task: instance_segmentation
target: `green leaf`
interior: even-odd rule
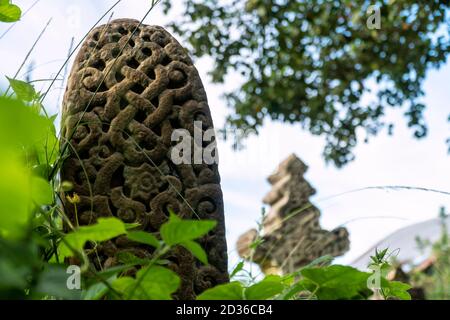
[[[40,115],[34,111],[21,100],[0,97],[0,143],[3,152],[10,151],[23,158],[26,156],[26,162],[30,167],[34,165],[45,164],[51,165],[58,155],[58,150],[59,144],[54,124],[52,118],[48,118]]]
[[[251,286],[245,290],[245,296],[247,300],[266,300],[271,298],[278,294],[279,294],[283,291],[285,287],[282,282],[282,278],[278,276],[269,275],[260,282],[255,284]]]
[[[206,252],[204,250],[197,242],[193,241],[188,241],[181,243],[181,247],[182,246],[188,250],[198,259],[204,264],[208,264],[208,260]]]
[[[8,149],[12,151],[24,153],[24,147],[28,154],[45,152],[47,142],[54,129],[54,125],[51,120],[34,112],[20,100],[0,97],[0,144],[3,150]],[[32,158],[27,160],[33,165],[35,160]]]
[[[135,223],[125,223],[125,226],[126,230],[132,230],[142,225],[138,222],[133,222]]]
[[[26,102],[30,102],[32,101],[38,96],[36,92],[34,87],[30,84],[26,82],[6,77],[8,80],[13,90],[18,98],[18,99],[22,100]]]
[[[53,125],[48,119],[35,113],[20,100],[0,97],[0,218],[0,230],[7,233],[11,236],[18,237],[31,216],[32,211],[36,205],[50,204],[52,200],[52,192],[49,183],[33,174],[32,168],[40,164],[37,160],[37,155],[45,152],[45,142]]]
[[[330,255],[325,255],[316,259],[309,263],[306,267],[309,268],[321,265],[326,265],[331,263],[334,259],[334,257]]]
[[[171,246],[182,243],[199,238],[206,234],[215,227],[217,223],[216,221],[198,220],[182,220],[174,214],[172,212],[168,222],[162,225],[160,229],[160,233],[163,240],[166,244]]]
[[[286,278],[293,279],[298,276],[301,275],[301,271],[305,269],[311,268],[315,267],[328,265],[333,261],[334,257],[330,255],[324,255],[314,260],[308,264],[300,268],[296,271],[290,274],[286,275]]]
[[[34,176],[21,160],[20,155],[13,151],[8,152],[6,149],[0,150],[0,233],[3,232],[5,236],[17,238],[21,236],[31,216],[32,210],[37,206],[47,204],[51,204],[53,200],[53,192],[48,182],[42,178]]]
[[[68,234],[64,237],[65,241],[60,243],[59,252],[61,258],[73,255],[72,249],[79,252],[83,249],[87,241],[101,242],[104,241],[109,240],[123,234],[126,234],[126,230],[123,222],[115,217],[108,218],[99,218],[97,224],[93,225],[80,227],[73,232]]]
[[[67,287],[67,280],[69,275],[66,272],[66,266],[62,265],[47,265],[44,271],[40,275],[38,283],[32,291],[33,296],[34,295],[55,297],[61,299],[79,300],[81,292],[78,290],[69,290]]]
[[[177,290],[181,282],[177,274],[166,268],[158,266],[151,266],[141,269],[137,272],[136,279],[129,277],[123,277],[118,279],[113,282],[112,287],[116,290],[123,294],[125,299],[138,300],[170,300],[172,299],[171,295]]]
[[[30,192],[30,181],[26,167],[16,158],[2,150],[0,160],[0,231],[3,231],[4,235],[10,237],[20,237],[24,228],[30,217],[30,213],[29,209],[32,204],[32,196]]]
[[[150,233],[142,231],[132,231],[127,233],[127,237],[131,240],[137,242],[149,245],[153,247],[158,248],[160,247],[160,243],[156,237]]]
[[[233,271],[232,271],[230,275],[230,279],[231,279],[242,270],[243,270],[243,268],[245,263],[244,261],[240,261],[236,266]]]
[[[389,281],[383,278],[382,278],[381,282],[383,290],[383,292],[387,299],[390,298],[397,298],[401,300],[411,300],[411,297],[408,291],[412,287],[408,284],[396,281]]]
[[[362,272],[352,267],[337,265],[318,268],[306,268],[301,271],[302,276],[304,277],[299,283],[312,293],[320,300],[353,299],[362,297],[362,295],[368,294],[367,280],[370,275],[369,273]]]
[[[0,292],[4,290],[9,290],[15,288],[23,289],[26,287],[27,283],[26,279],[29,275],[30,271],[28,267],[24,265],[22,266],[13,265],[11,262],[3,258],[0,262]]]
[[[96,274],[104,278],[110,278],[116,276],[121,273],[125,272],[131,268],[135,267],[133,266],[135,265],[118,265],[120,266],[115,266],[102,271],[100,271]]]
[[[136,279],[129,277],[122,277],[113,281],[112,286],[115,290],[124,295],[123,299],[130,299],[127,295],[128,292],[132,289],[135,284]]]
[[[31,108],[35,113],[39,114],[41,110],[45,109],[44,108],[42,104],[43,103],[41,103],[37,101],[33,101],[33,102],[30,107],[31,107]],[[37,95],[35,95],[37,96],[33,99],[36,100],[40,97]]]
[[[242,300],[244,299],[243,295],[244,289],[240,282],[235,281],[225,284],[219,285],[205,291],[197,297],[197,300]]]
[[[51,204],[53,201],[53,191],[48,181],[40,177],[33,177],[35,176],[31,177],[32,197],[33,201],[38,205]]]
[[[176,273],[166,268],[158,266],[152,266],[139,270],[136,276],[136,282],[139,282],[139,286],[130,297],[131,299],[158,300],[172,300],[171,295],[177,290],[181,283],[180,279]]]
[[[133,254],[129,252],[119,252],[117,255],[118,260],[122,263],[128,265],[147,265],[152,260],[148,259],[144,259],[140,258]]]
[[[98,300],[105,296],[109,289],[103,282],[98,282],[90,286],[87,290],[83,290],[81,298],[84,300]],[[113,275],[113,276],[106,280],[109,284],[111,284],[117,279],[117,275]]]
[[[82,291],[82,300],[98,300],[102,298],[108,291],[109,290],[107,286],[103,283],[102,282],[98,282],[87,289]]]
[[[46,164],[41,164],[33,166],[32,171],[35,176],[40,177],[46,180],[48,180],[47,179],[49,175],[52,170],[52,167]],[[69,189],[68,191],[70,191]]]
[[[40,268],[41,264],[39,257],[37,245],[30,241],[20,241],[8,239],[8,240],[3,237],[0,237],[0,299],[25,299],[25,290],[29,285],[29,281],[32,277],[33,271]]]
[[[21,10],[18,6],[11,4],[3,4],[3,1],[0,7],[0,21],[3,22],[14,22],[19,20],[21,16]]]
[[[299,282],[292,285],[287,289],[285,293],[284,292],[280,298],[280,300],[290,300],[290,299],[295,297],[298,294],[303,291],[305,291],[305,287],[304,287],[303,283]]]

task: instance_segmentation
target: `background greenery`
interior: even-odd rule
[[[367,0],[360,1],[340,0],[295,1],[287,0],[183,0],[183,19],[172,24],[171,28],[189,43],[193,54],[198,57],[209,55],[216,62],[211,73],[213,82],[223,83],[227,74],[238,71],[243,75],[244,85],[237,90],[226,94],[228,104],[233,110],[227,121],[227,127],[258,130],[267,117],[289,123],[298,123],[312,134],[326,136],[326,145],[323,151],[324,158],[339,167],[354,159],[352,150],[358,142],[357,131],[362,129],[366,134],[366,141],[385,127],[391,134],[395,124],[385,122],[384,116],[388,108],[402,108],[407,123],[417,139],[427,135],[427,127],[423,114],[426,107],[422,102],[423,92],[422,85],[428,69],[440,67],[446,60],[450,46],[449,35],[450,29],[449,2],[444,0],[423,1]],[[372,5],[381,11],[381,28],[369,30],[367,20],[373,12],[368,10]],[[164,1],[166,12],[170,12],[172,1]]]

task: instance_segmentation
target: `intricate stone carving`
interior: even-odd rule
[[[128,223],[139,222],[141,230],[156,232],[167,219],[169,208],[184,218],[218,220],[218,227],[199,241],[208,254],[209,266],[204,266],[183,248],[177,248],[171,252],[168,258],[171,262],[169,266],[181,276],[182,286],[175,298],[192,299],[200,292],[216,284],[228,281],[223,201],[217,164],[174,165],[170,158],[170,151],[172,147],[171,134],[176,129],[187,129],[193,137],[194,121],[202,121],[202,131],[214,128],[204,89],[199,75],[185,49],[163,27],[140,25],[138,21],[121,19],[113,21],[107,25],[98,27],[89,34],[76,59],[69,78],[63,106],[63,139],[70,142],[69,155],[62,168],[61,179],[73,182],[75,192],[82,198],[77,210],[80,224],[85,225],[93,223],[101,216],[116,216]],[[117,264],[117,254],[122,251],[130,251],[141,257],[151,256],[152,248],[131,242],[123,236],[98,246],[99,259],[91,259],[98,268]],[[67,214],[75,223],[75,213],[72,205],[63,203]]]
[[[240,256],[258,263],[265,273],[274,273],[283,274],[292,272],[320,257],[326,255],[339,256],[345,253],[349,248],[348,231],[344,228],[338,228],[330,232],[322,229],[319,223],[320,212],[308,199],[315,191],[303,176],[307,169],[306,165],[293,154],[280,164],[278,170],[267,179],[273,187],[262,201],[272,207],[264,221],[262,243],[254,250],[250,249],[250,245],[254,242],[257,236],[257,231],[253,229],[243,234],[237,242],[237,248]]]

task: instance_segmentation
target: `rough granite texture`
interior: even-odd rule
[[[167,258],[170,262],[169,267],[180,275],[182,282],[181,288],[174,296],[178,299],[194,299],[196,295],[208,288],[228,281],[223,201],[217,164],[209,165],[174,165],[170,158],[171,136],[174,129],[186,129],[193,135],[195,121],[202,121],[204,131],[214,127],[207,101],[207,97],[198,73],[186,51],[169,33],[159,26],[139,25],[139,21],[122,19],[96,28],[88,35],[73,65],[63,103],[63,141],[70,141],[69,155],[63,164],[61,176],[62,180],[72,182],[82,202],[77,205],[79,225],[95,224],[97,217],[115,216],[127,223],[139,222],[141,231],[157,232],[168,217],[168,207],[185,219],[215,219],[218,223],[217,227],[199,242],[206,251],[210,265],[204,266],[183,248],[178,247],[171,251]],[[153,251],[151,247],[132,242],[123,236],[97,246],[99,260],[92,253],[91,262],[99,269],[120,264],[118,257],[119,252],[130,252],[141,258],[151,257]],[[72,205],[64,198],[62,203],[68,216],[75,224],[75,213]]]
[[[319,224],[320,212],[308,199],[316,192],[304,178],[307,167],[298,157],[292,154],[280,164],[278,170],[267,179],[273,188],[264,198],[263,203],[272,206],[263,223],[263,242],[254,250],[250,249],[250,245],[254,242],[257,236],[257,230],[253,229],[245,233],[238,239],[237,246],[238,252],[241,257],[252,260],[258,264],[265,273],[285,274],[293,272],[306,265],[316,259],[325,255],[340,256],[349,250],[349,243],[348,233],[345,228],[338,228],[331,231],[323,230]]]

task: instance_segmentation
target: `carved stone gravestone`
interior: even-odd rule
[[[272,206],[263,223],[262,243],[253,250],[251,246],[257,238],[257,230],[253,229],[242,235],[237,242],[237,248],[241,257],[252,260],[261,266],[262,270],[266,273],[284,274],[296,271],[301,267],[324,255],[340,256],[349,250],[349,242],[348,233],[345,228],[338,228],[332,231],[327,231],[322,229],[319,222],[320,212],[308,199],[316,192],[303,177],[308,167],[298,158],[293,154],[280,164],[278,170],[267,179],[272,186],[272,190],[264,197],[263,202]]]
[[[127,223],[139,223],[141,230],[157,233],[163,223],[167,221],[170,209],[185,219],[212,219],[218,222],[217,227],[199,242],[207,253],[210,265],[204,266],[183,248],[178,247],[171,251],[167,257],[170,262],[168,267],[178,273],[182,281],[181,287],[174,297],[180,299],[192,299],[207,288],[228,281],[223,202],[217,163],[175,164],[171,159],[171,151],[175,143],[171,138],[175,129],[183,129],[193,136],[195,130],[205,131],[214,128],[204,89],[198,73],[186,51],[169,33],[159,26],[140,25],[138,21],[121,19],[96,28],[89,34],[76,58],[69,78],[63,106],[63,143],[69,141],[68,156],[62,167],[61,180],[73,182],[73,192],[79,195],[81,201],[77,206],[77,211],[63,198],[65,211],[74,224],[87,225],[95,223],[98,217],[115,216]],[[123,236],[99,245],[97,249],[98,257],[91,256],[91,261],[98,269],[119,264],[118,254],[122,252],[129,252],[141,258],[150,258],[154,249],[133,242]],[[196,147],[205,148],[216,142]]]

